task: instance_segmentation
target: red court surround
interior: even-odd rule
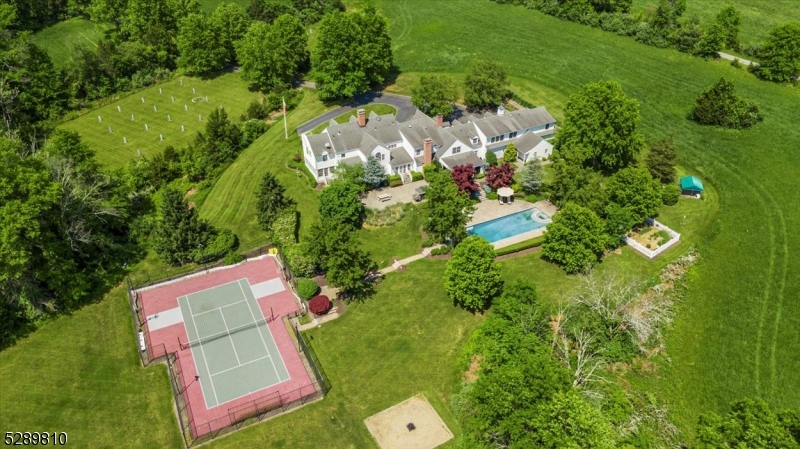
[[[171,309],[179,307],[177,298],[189,294],[245,278],[251,285],[277,278],[281,279],[285,290],[257,300],[263,315],[268,318],[274,312],[275,320],[267,323],[289,374],[289,380],[208,409],[205,404],[200,384],[194,381],[197,371],[190,349],[180,350],[178,336],[183,343],[189,341],[184,324],[180,323],[152,331],[145,325],[151,346],[165,345],[167,353],[176,352],[182,371],[183,385],[189,385],[184,394],[193,418],[192,429],[195,438],[231,425],[229,409],[246,404],[277,392],[284,404],[314,392],[315,389],[281,317],[298,310],[298,304],[281,273],[278,264],[272,255],[257,259],[252,259],[239,265],[224,268],[139,290],[141,305],[145,317]]]

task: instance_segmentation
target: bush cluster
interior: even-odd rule
[[[297,282],[296,286],[298,294],[301,298],[307,301],[311,299],[319,291],[319,287],[316,282],[310,279],[300,278]]]
[[[328,297],[324,295],[317,295],[312,298],[308,303],[309,311],[316,315],[322,315],[326,313],[331,309],[332,303]]]

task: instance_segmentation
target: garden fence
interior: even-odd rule
[[[670,228],[660,223],[653,219],[647,219],[646,222],[657,229],[665,231],[671,237],[669,241],[655,249],[650,249],[631,238],[627,237],[623,237],[624,242],[650,259],[653,259],[671,247],[677,244],[680,240],[681,235]]]

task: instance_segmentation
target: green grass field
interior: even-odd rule
[[[96,48],[97,44],[104,36],[104,27],[81,18],[74,18],[41,30],[30,37],[31,42],[43,49],[47,52],[56,67],[62,67],[67,63],[74,49],[82,47]]]
[[[376,262],[379,268],[390,266],[393,258],[402,259],[417,254],[421,251],[422,237],[421,231],[422,223],[422,212],[419,205],[406,212],[401,220],[390,226],[371,228],[364,228],[359,231],[359,236],[362,243],[362,248],[370,253],[372,260]]]
[[[97,152],[99,162],[109,168],[123,166],[136,156],[138,151],[143,155],[150,157],[162,151],[168,145],[180,148],[194,139],[196,132],[204,129],[208,115],[217,107],[223,106],[231,119],[236,122],[252,100],[258,98],[258,94],[249,91],[248,86],[237,73],[227,73],[212,79],[203,79],[179,76],[174,79],[126,96],[65,123],[61,127],[79,132],[85,142]],[[145,124],[150,129],[145,131]]]
[[[800,259],[792,256],[800,250],[800,241],[790,237],[791,230],[800,228],[800,196],[794,194],[800,155],[797,149],[800,133],[795,120],[800,93],[792,88],[764,82],[725,63],[704,61],[672,50],[658,50],[600,30],[558,20],[520,7],[462,0],[431,2],[410,0],[380,2],[379,6],[390,19],[396,63],[403,73],[395,88],[401,92],[410,84],[401,78],[432,72],[459,74],[469,60],[478,56],[503,61],[519,94],[538,105],[552,106],[558,118],[568,97],[586,82],[612,78],[641,103],[642,131],[651,139],[673,134],[678,145],[682,164],[717,189],[720,209],[717,219],[698,233],[702,257],[667,343],[672,364],[666,363],[658,375],[646,381],[649,389],[666,400],[675,420],[689,437],[700,412],[725,410],[729,401],[746,396],[761,396],[775,407],[796,407],[800,402],[800,360],[800,303],[792,300],[800,291],[800,278],[789,274],[800,271]],[[766,119],[752,130],[741,132],[701,127],[685,119],[697,95],[721,76],[733,80],[741,94],[760,103]],[[760,12],[782,23],[786,18],[785,11],[765,5]],[[511,32],[487,38],[486,31],[500,23]]]
[[[751,44],[761,43],[772,28],[783,23],[800,20],[800,3],[796,0],[693,0],[687,2],[687,8],[684,17],[697,16],[705,27],[713,22],[718,12],[729,5],[733,6],[741,13],[742,17],[739,39],[742,44]],[[657,0],[634,0],[631,10],[634,14],[654,9],[657,4]]]
[[[386,104],[375,104],[363,107],[368,118],[370,113],[374,112],[379,115],[392,114],[396,114],[397,110],[393,106]],[[333,119],[338,123],[346,123],[351,117],[356,115],[356,111],[349,111]],[[330,125],[327,122],[320,125],[311,131],[314,134],[320,133]]]

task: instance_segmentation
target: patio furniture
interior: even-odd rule
[[[415,202],[419,202],[423,200],[424,194],[424,190],[421,188],[416,188],[413,194],[412,193],[412,198]]]
[[[382,193],[384,194],[378,194],[377,197],[379,201],[383,202],[388,201],[392,199],[392,195],[387,193]]]

